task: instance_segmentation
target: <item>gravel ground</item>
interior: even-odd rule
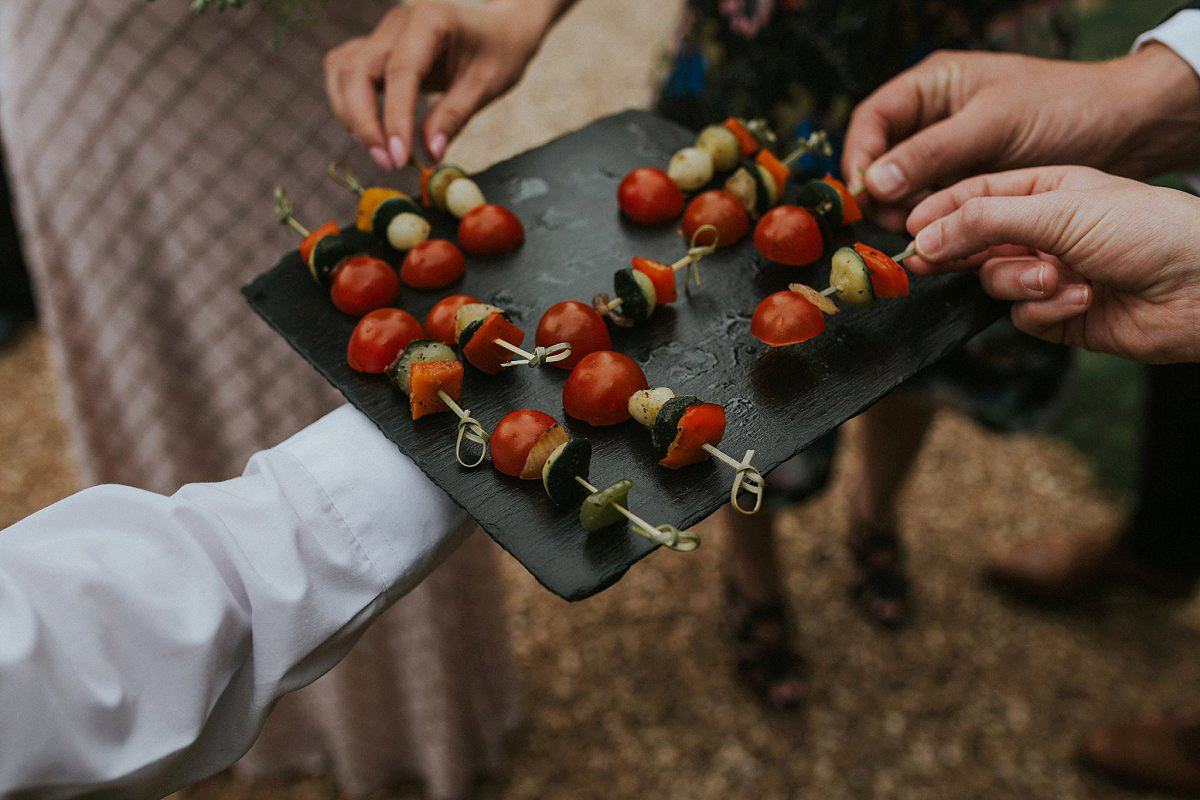
[[[892,798],[1118,798],[1132,796],[1073,768],[1072,755],[1080,734],[1092,722],[1168,709],[1199,699],[1200,663],[1184,656],[1200,646],[1200,607],[1195,603],[1167,606],[1124,596],[1069,612],[1045,613],[1010,604],[983,588],[976,577],[986,548],[998,542],[1053,532],[1115,526],[1121,514],[1109,497],[1093,488],[1084,458],[1057,441],[1034,437],[995,438],[954,414],[943,413],[914,471],[902,514],[917,591],[916,624],[899,634],[880,632],[863,621],[846,602],[847,559],[840,543],[846,524],[841,463],[831,492],[782,518],[782,560],[802,644],[811,662],[814,697],[795,717],[763,713],[731,680],[729,655],[721,639],[717,570],[722,548],[714,534],[696,554],[655,553],[612,589],[581,604],[568,604],[543,591],[514,561],[503,557],[510,592],[511,626],[527,692],[528,725],[514,745],[511,779],[483,791],[495,798]],[[587,0],[554,33],[519,89],[475,120],[451,156],[473,169],[524,149],[611,111],[646,102],[651,71],[670,32],[672,3]],[[43,340],[33,331],[0,356],[0,527],[75,489],[57,414]],[[273,786],[245,785],[219,776],[180,795],[208,800],[329,798],[334,791],[321,779]]]

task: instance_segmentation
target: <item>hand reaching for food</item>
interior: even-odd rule
[[[423,146],[435,160],[441,160],[448,144],[474,114],[517,82],[539,45],[545,31],[574,0],[499,0],[468,6],[441,0],[423,0],[391,9],[368,36],[348,40],[328,53],[324,61],[326,90],[334,114],[364,147],[382,170],[396,169],[407,163],[415,148],[414,116],[419,94],[423,92],[444,92],[433,105],[423,123]]]
[[[914,209],[908,221],[919,255],[905,263],[914,273],[925,274],[979,266],[984,289],[997,298],[1014,301],[1012,319],[1017,328],[1045,339],[1151,362],[1200,361],[1200,198],[1172,189],[1150,186],[1083,167],[1043,167],[974,177],[930,196]]]

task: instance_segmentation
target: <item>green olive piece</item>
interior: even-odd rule
[[[589,475],[591,448],[590,440],[583,438],[573,438],[559,446],[551,453],[542,469],[543,485],[550,499],[560,507],[567,508],[578,504],[587,491],[576,479],[577,476],[587,481]]]
[[[389,241],[387,234],[390,223],[397,216],[403,213],[409,213],[423,216],[420,209],[410,198],[397,196],[387,199],[376,208],[372,218],[372,234],[381,241]]]
[[[869,271],[863,257],[850,247],[843,247],[834,252],[831,260],[830,285],[836,289],[838,298],[847,303],[863,305],[871,303],[874,297]]]
[[[453,349],[444,343],[429,339],[421,339],[412,341],[387,369],[386,373],[390,381],[407,396],[410,390],[410,373],[412,364],[416,363],[457,361],[458,359]]]
[[[621,300],[620,312],[623,316],[636,322],[647,320],[655,308],[657,299],[656,292],[648,276],[639,271],[627,268],[617,271],[614,275],[614,291]]]
[[[632,480],[623,479],[606,488],[592,494],[585,498],[580,508],[580,523],[586,530],[598,530],[623,520],[623,515],[614,508],[614,503],[626,506],[628,495],[633,486]]]

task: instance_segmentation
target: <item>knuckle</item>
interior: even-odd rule
[[[985,228],[990,220],[989,206],[983,198],[973,197],[965,200],[960,209],[960,218],[963,226],[969,230],[979,230]]]

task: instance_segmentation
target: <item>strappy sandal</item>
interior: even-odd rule
[[[894,531],[888,528],[878,528],[860,523],[852,527],[847,543],[855,564],[855,576],[850,586],[852,599],[869,618],[886,628],[899,628],[907,622],[910,614],[909,593],[909,582],[904,564],[902,543]]]
[[[786,611],[780,601],[757,606],[731,581],[725,580],[725,623],[733,641],[738,679],[763,706],[774,711],[792,711],[797,709],[810,692],[804,676],[807,671],[804,659],[789,646],[790,632]]]

